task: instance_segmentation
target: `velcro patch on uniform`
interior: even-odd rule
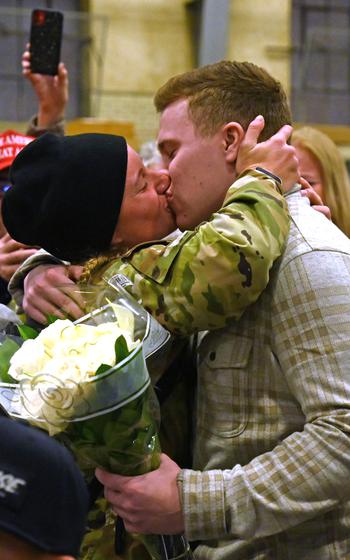
[[[133,284],[133,283],[129,278],[122,274],[117,274],[113,276],[108,280],[109,284],[113,286],[120,286],[123,288],[134,285]]]

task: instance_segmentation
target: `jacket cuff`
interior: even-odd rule
[[[195,471],[187,469],[183,469],[179,474],[177,478],[182,505],[185,524],[185,533],[189,541],[199,540],[203,539],[207,540],[227,537],[227,531],[225,521],[224,487],[223,472],[219,470],[202,471]]]
[[[26,133],[27,135],[37,137],[45,133],[46,132],[50,132],[59,136],[63,136],[65,131],[65,120],[62,118],[57,121],[53,123],[47,128],[42,128],[38,126],[37,121],[37,115],[35,115],[29,120],[28,127]]]

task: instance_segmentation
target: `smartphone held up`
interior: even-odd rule
[[[60,55],[62,38],[63,24],[63,15],[61,12],[44,9],[36,9],[32,11],[30,36],[31,72],[55,76],[58,72],[58,67],[60,60]]]

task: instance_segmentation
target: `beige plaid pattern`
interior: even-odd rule
[[[196,560],[330,560],[350,558],[350,241],[321,215],[313,211],[297,192],[288,197],[292,219],[291,232],[285,253],[272,270],[270,284],[258,301],[235,323],[228,328],[206,334],[200,343],[196,438],[194,461],[194,470],[183,470],[179,478],[181,488],[187,535],[190,539],[202,541],[193,554]]]

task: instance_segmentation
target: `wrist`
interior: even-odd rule
[[[51,111],[39,110],[37,118],[37,123],[38,128],[47,128],[51,126],[64,119],[64,111],[58,111],[54,113]]]
[[[256,166],[255,169],[269,176],[274,180],[280,185],[282,185],[282,181],[280,177],[274,174],[270,171],[266,169],[259,166]]]

